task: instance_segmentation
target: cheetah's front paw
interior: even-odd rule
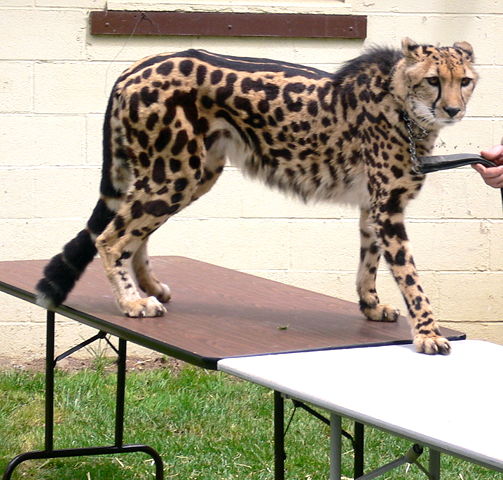
[[[147,298],[142,298],[137,300],[126,302],[122,306],[121,308],[124,314],[129,317],[154,317],[163,316],[167,311],[165,307],[154,297],[152,296]]]
[[[451,347],[449,341],[445,338],[441,336],[440,336],[433,333],[429,334],[416,334],[414,337],[414,344],[416,348],[417,352],[432,355],[438,354],[447,355],[451,352]]]

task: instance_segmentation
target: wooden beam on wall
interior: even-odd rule
[[[367,28],[367,17],[363,15],[286,14],[197,12],[119,11],[94,11],[90,13],[91,35],[118,35],[139,36],[152,35],[161,36],[166,35],[181,36],[222,36],[245,37],[249,36],[274,37],[331,38],[362,39],[366,38]]]

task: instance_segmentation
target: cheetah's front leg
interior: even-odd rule
[[[420,284],[418,275],[410,248],[404,224],[404,216],[402,211],[390,211],[386,208],[386,204],[381,204],[381,208],[376,208],[372,213],[377,234],[380,239],[385,258],[394,277],[399,287],[408,309],[415,345],[418,352],[429,354],[450,354],[450,345],[447,339],[441,336],[439,329],[432,313],[430,302],[426,296]]]
[[[377,271],[381,255],[381,249],[379,239],[377,238],[375,229],[369,221],[369,210],[362,208],[360,218],[360,260],[357,277],[357,290],[359,297],[359,304],[361,312],[370,320],[377,321],[393,322],[397,320],[401,312],[391,305],[381,304],[376,289],[376,279]]]

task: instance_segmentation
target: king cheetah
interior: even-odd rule
[[[51,309],[61,304],[98,251],[119,308],[128,317],[164,316],[171,295],[169,287],[157,279],[148,264],[147,238],[168,219],[209,191],[221,174],[227,159],[252,177],[306,200],[341,201],[359,206],[361,242],[357,287],[361,312],[371,321],[397,321],[399,310],[380,302],[376,289],[376,275],[381,254],[386,261],[407,305],[415,345],[418,352],[447,354],[451,350],[448,340],[442,337],[418,277],[404,223],[404,209],[420,190],[425,177],[417,170],[417,156],[429,154],[440,129],[461,119],[477,81],[472,47],[466,41],[443,47],[418,44],[406,37],[399,49],[374,47],[349,62],[333,74],[300,65],[261,58],[232,57],[194,49],[172,54],[161,54],[142,59],[125,71],[113,86],[104,120],[103,161],[100,197],[85,228],[49,262],[37,287],[39,304]],[[142,299],[137,286],[148,295]]]

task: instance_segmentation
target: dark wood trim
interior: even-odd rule
[[[90,13],[91,35],[131,35],[142,36],[146,35],[207,36],[228,36],[239,37],[244,36],[324,38],[337,38],[360,39],[366,38],[367,26],[367,16],[363,15],[284,14],[232,13],[204,12],[95,11]]]

